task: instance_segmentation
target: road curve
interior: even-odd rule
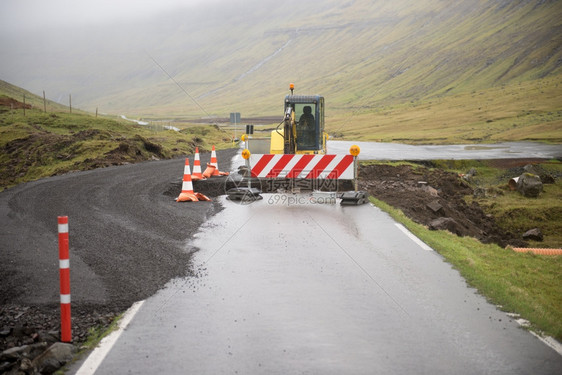
[[[369,205],[354,207],[319,204],[289,196],[266,194],[264,200],[247,205],[240,205],[223,199],[224,211],[209,220],[191,245],[200,248],[193,261],[198,277],[173,280],[164,290],[146,300],[94,374],[138,373],[199,374],[500,374],[553,374],[562,372],[562,356],[525,331],[514,321],[467,286],[459,274],[436,253],[413,239],[385,213]]]
[[[134,302],[152,295],[172,278],[187,274],[192,249],[185,244],[198,227],[221,208],[217,202],[203,202],[192,205],[175,203],[183,173],[184,159],[173,159],[92,170],[58,176],[20,185],[0,193],[0,274],[3,278],[0,288],[1,304],[18,303],[40,305],[57,305],[59,299],[57,225],[57,215],[69,216],[71,291],[73,305],[88,304],[127,308]],[[218,152],[223,168],[228,168],[230,160],[237,150]],[[210,154],[202,154],[201,161],[210,161]]]

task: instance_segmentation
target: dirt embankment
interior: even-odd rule
[[[0,109],[0,110],[15,109],[31,109],[32,105],[18,101],[10,97],[5,96],[1,95],[3,96],[0,96],[0,107],[6,107],[6,109]]]
[[[72,135],[66,135],[56,134],[39,130],[35,133],[23,138],[17,138],[0,147],[0,152],[9,157],[0,167],[0,188],[14,185],[23,178],[32,168],[45,167],[56,164],[57,161],[65,161],[74,159],[82,152],[81,143],[85,141],[94,142],[115,141],[115,147],[109,151],[92,158],[87,158],[83,160],[79,158],[73,163],[53,169],[53,176],[75,171],[81,171],[139,162],[152,159],[164,159],[169,158],[162,146],[151,141],[139,135],[131,138],[120,137],[116,138],[107,132],[93,129],[78,132]]]
[[[498,226],[492,216],[486,214],[476,201],[469,205],[464,199],[465,196],[475,194],[470,185],[456,174],[438,169],[431,169],[423,167],[414,168],[408,165],[393,166],[385,165],[367,165],[360,168],[360,188],[369,192],[369,194],[401,210],[410,218],[416,222],[437,229],[446,229],[460,236],[468,236],[476,238],[485,243],[495,243],[503,247],[507,245],[522,246],[526,245],[519,235],[505,231]]]

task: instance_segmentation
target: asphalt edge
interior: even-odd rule
[[[116,342],[143,305],[145,300],[134,303],[124,314],[122,318],[118,323],[118,327],[107,336],[103,338],[90,354],[87,357],[75,374],[78,375],[93,375],[97,370]]]

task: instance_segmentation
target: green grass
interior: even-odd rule
[[[407,218],[402,212],[377,199],[370,197],[372,202],[404,225],[414,234],[440,254],[457,269],[470,285],[474,287],[492,303],[501,306],[502,310],[519,314],[531,322],[531,328],[562,341],[562,256],[541,256],[517,253],[501,248],[496,245],[483,244],[472,238],[460,237],[445,231],[431,231]]]
[[[108,327],[101,326],[97,326],[89,328],[87,337],[85,342],[81,344],[78,352],[71,361],[62,368],[55,372],[56,375],[63,375],[68,371],[68,367],[74,363],[88,353],[97,347],[101,341],[103,339],[114,331],[118,329],[119,323],[123,317],[124,313],[115,317]]]
[[[538,227],[543,234],[544,240],[540,242],[536,241],[530,241],[529,246],[541,248],[562,248],[562,233],[561,229],[562,217],[562,182],[558,181],[556,184],[548,185],[544,185],[544,189],[539,198],[525,198],[516,191],[500,190],[501,194],[490,197],[485,197],[478,199],[479,204],[488,212],[494,216],[498,225],[504,228],[510,228],[513,233],[523,233],[530,229]]]
[[[107,328],[102,326],[98,326],[90,328],[88,332],[88,336],[85,342],[81,346],[83,352],[91,350],[95,348],[99,344],[101,340],[107,336],[112,332],[118,329],[119,323],[123,316],[122,313],[115,318]]]
[[[231,147],[230,135],[213,125],[192,126],[185,124],[180,132],[170,130],[162,131],[153,131],[147,127],[124,121],[92,116],[87,114],[53,113],[45,113],[37,109],[27,110],[25,117],[22,110],[13,110],[0,107],[0,182],[0,189],[45,177],[78,170],[84,170],[116,164],[136,162],[156,158],[160,159],[192,154],[196,146],[200,148],[200,152],[209,151],[214,144],[218,149]]]
[[[385,106],[375,110],[366,110],[336,115],[326,121],[328,132],[342,136],[346,139],[392,142],[436,144],[475,143],[487,143],[505,141],[543,141],[555,143],[562,143],[562,77],[486,89],[433,99],[428,99],[400,105]]]

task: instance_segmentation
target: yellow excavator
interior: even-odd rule
[[[317,95],[294,95],[294,84],[290,84],[291,95],[286,95],[284,103],[284,120],[278,125],[277,129],[271,132],[270,145],[269,154],[326,154],[326,142],[328,138],[328,134],[324,130],[324,97]]]
[[[267,185],[265,191],[286,190],[294,191],[298,184],[298,190],[327,191],[338,191],[338,180],[342,180],[341,185],[345,186],[344,181],[356,181],[356,158],[360,149],[356,146],[351,147],[358,152],[350,151],[350,155],[327,155],[327,144],[328,136],[324,127],[324,97],[317,95],[294,95],[294,85],[290,84],[291,94],[284,97],[284,117],[275,130],[271,131],[271,138],[255,138],[244,135],[242,139],[246,142],[246,149],[241,153],[246,162],[244,173],[248,187],[237,185],[226,192],[232,200],[254,200],[260,198],[261,189],[252,186],[252,180],[261,186]],[[356,205],[366,203],[367,197],[364,192],[351,191],[341,195],[343,205]]]

